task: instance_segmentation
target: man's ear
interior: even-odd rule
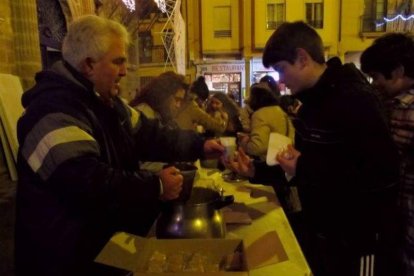
[[[296,55],[297,55],[296,59],[302,67],[303,67],[309,64],[310,60],[310,57],[308,53],[305,49],[301,48],[297,48],[296,51]]]
[[[94,63],[92,58],[88,57],[86,59],[82,61],[81,65],[82,73],[83,73],[87,76],[91,76],[93,72],[93,63]]]

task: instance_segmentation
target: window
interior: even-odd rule
[[[214,25],[214,36],[215,38],[226,37],[230,37],[232,36],[231,29],[231,6],[218,6],[214,7],[214,21],[213,19]]]
[[[378,31],[381,32],[385,31],[386,24],[384,24],[383,19],[386,15],[387,11],[387,0],[365,0],[364,3],[364,13],[362,25],[362,32],[374,32]]]
[[[151,32],[152,31],[147,31],[143,32],[139,32],[138,34],[139,42],[139,62],[142,63],[151,63],[152,61],[152,56],[153,38]]]
[[[323,18],[324,14],[323,9],[323,1],[316,1],[318,2],[313,1],[315,2],[310,2],[306,3],[306,19],[307,23],[315,28],[323,28]]]
[[[266,28],[269,30],[275,29],[282,24],[285,20],[285,5],[284,1],[279,1],[276,3],[269,3],[267,4],[266,23]]]

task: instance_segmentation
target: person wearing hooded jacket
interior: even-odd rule
[[[223,152],[223,147],[213,140],[204,140],[192,132],[163,129],[156,123],[130,107],[119,98],[119,80],[126,75],[126,49],[129,39],[126,29],[118,22],[91,15],[76,19],[69,27],[62,47],[63,61],[57,63],[49,70],[42,71],[36,75],[36,85],[22,95],[22,103],[26,110],[18,122],[17,131],[20,145],[17,164],[19,179],[16,198],[15,257],[17,275],[115,275],[120,272],[94,262],[96,256],[114,233],[122,231],[145,236],[156,218],[161,202],[179,197],[183,178],[174,166],[163,169],[158,175],[136,169],[140,160],[161,160],[165,161],[194,160],[207,154]]]

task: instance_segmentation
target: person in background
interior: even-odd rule
[[[195,93],[196,97],[195,100],[197,104],[198,104],[200,108],[205,109],[207,101],[210,95],[210,92],[206,82],[206,80],[204,76],[199,76],[192,84],[190,88],[190,92]]]
[[[290,146],[275,157],[284,171],[297,186],[302,206],[302,227],[299,241],[314,275],[319,276],[395,275],[395,268],[385,250],[391,238],[386,226],[393,221],[397,195],[398,167],[398,153],[371,86],[353,64],[342,65],[339,59],[335,58],[325,62],[323,42],[317,32],[304,22],[283,23],[271,36],[266,44],[263,55],[263,63],[265,67],[271,67],[280,74],[280,79],[302,103],[296,117],[293,122],[296,130],[295,137],[295,147]],[[236,161],[228,160],[226,164],[238,173],[253,177],[272,176],[268,174],[269,167],[257,167],[241,149]]]
[[[277,93],[271,89],[267,82],[260,82],[251,86],[250,91],[249,103],[253,111],[251,119],[251,132],[247,135],[243,135],[239,136],[239,145],[250,157],[265,162],[269,143],[270,133],[275,132],[287,136],[293,141],[295,130],[287,114],[280,108]],[[283,208],[289,220],[292,221],[293,216],[301,210],[300,202],[296,187],[287,185],[287,181],[281,169],[278,174],[276,173],[270,180],[260,183],[271,185],[274,189]]]
[[[298,112],[301,105],[300,101],[298,99],[291,95],[283,95],[279,97],[279,104],[283,111],[291,117],[294,118]]]
[[[139,160],[187,161],[210,155],[220,155],[225,149],[214,140],[205,140],[193,132],[160,128],[157,122],[150,120],[123,102],[119,97],[119,82],[127,73],[126,48],[129,42],[129,36],[125,27],[118,22],[91,15],[75,19],[70,25],[62,46],[63,61],[56,62],[51,69],[37,73],[35,86],[23,94],[22,103],[26,110],[18,122],[17,130],[20,147],[17,165],[19,178],[16,199],[15,267],[17,275],[117,275],[120,271],[95,263],[94,259],[115,232],[122,231],[145,236],[156,218],[161,202],[178,198],[184,178],[174,166],[164,169],[157,175],[137,169]]]
[[[242,127],[239,116],[240,116],[240,112],[239,108],[236,103],[225,94],[221,92],[216,92],[210,97],[206,111],[211,115],[216,118],[223,118],[223,113],[226,113],[228,118],[226,129],[222,136],[236,136],[236,133],[242,131]]]
[[[174,118],[184,101],[186,92],[188,85],[185,81],[185,77],[172,71],[167,71],[154,78],[146,85],[142,89],[129,104],[135,109],[145,115],[147,118],[157,120],[161,126],[165,126],[175,130],[178,126],[174,120]],[[140,163],[140,168],[146,170],[157,173],[163,169],[168,164],[165,162],[157,162],[148,161]]]
[[[184,76],[171,71],[167,71],[152,79],[146,86],[142,88],[139,94],[129,103],[132,107],[141,112],[148,118],[159,120],[162,125],[169,126],[173,128],[177,127],[174,118],[184,101],[186,90],[188,89],[188,85],[185,81],[185,77]]]
[[[271,90],[277,98],[281,96],[280,90],[276,81],[273,77],[269,75],[264,75],[259,81],[259,83],[267,83],[267,84]]]
[[[414,151],[414,63],[414,42],[412,38],[405,34],[399,33],[390,33],[376,39],[371,46],[366,49],[362,54],[360,60],[362,71],[369,75],[372,79],[372,84],[381,91],[385,101],[386,113],[389,117],[390,126],[394,140],[398,147],[401,160],[400,171],[400,176],[399,209],[401,207],[403,232],[402,249],[402,259],[403,263],[402,274],[406,276],[414,275]]]
[[[249,98],[248,98],[244,100],[244,105],[241,109],[240,107],[240,116],[239,116],[242,127],[242,131],[246,134],[250,133],[251,129],[251,117],[253,113],[253,111],[249,104]]]
[[[197,131],[197,128],[201,127],[204,133],[205,130],[213,132],[215,136],[219,136],[225,131],[227,124],[227,113],[223,112],[219,114],[222,116],[213,117],[204,110],[203,107],[209,96],[209,90],[203,76],[199,76],[197,80],[192,83],[188,92],[187,91],[186,99],[183,105],[178,112],[174,119],[178,126],[182,129],[188,129]]]
[[[287,115],[279,106],[278,100],[275,94],[271,89],[268,83],[264,82],[252,85],[250,91],[249,104],[253,111],[251,119],[251,130],[250,134],[245,136],[239,141],[239,145],[245,150],[245,152],[251,156],[255,156],[265,161],[269,142],[269,137],[271,132],[276,132],[289,137],[293,142],[295,129]]]

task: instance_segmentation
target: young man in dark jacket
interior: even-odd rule
[[[37,84],[23,95],[22,102],[26,110],[18,123],[18,137],[20,146],[18,162],[19,181],[17,190],[16,241],[16,271],[18,275],[106,275],[112,271],[94,263],[94,259],[112,235],[118,231],[125,231],[139,235],[145,235],[157,216],[161,201],[175,199],[180,193],[183,177],[175,167],[164,168],[158,175],[138,170],[139,161],[156,160],[170,162],[183,160],[188,161],[197,159],[205,154],[223,152],[223,147],[213,140],[205,141],[192,132],[166,130],[128,106],[118,97],[119,81],[126,73],[126,47],[129,41],[127,30],[117,22],[90,15],[76,20],[70,25],[62,47],[64,61],[56,63],[51,70],[40,72],[36,77]]]
[[[390,125],[394,140],[398,147],[401,159],[400,170],[400,181],[399,206],[402,216],[403,235],[401,240],[402,244],[402,275],[407,276],[414,275],[414,151],[414,63],[414,39],[406,34],[398,33],[390,33],[376,39],[373,44],[362,53],[361,58],[361,69],[366,73],[372,77],[372,84],[379,89],[384,98],[386,110],[389,117]]]
[[[263,56],[264,67],[272,67],[279,73],[281,82],[285,84],[302,104],[293,122],[296,130],[295,139],[295,147],[291,146],[276,157],[281,167],[297,186],[303,210],[303,229],[301,244],[314,275],[338,276],[365,275],[388,275],[385,266],[388,260],[380,252],[380,247],[388,240],[384,226],[389,223],[389,212],[395,209],[396,191],[396,184],[398,173],[398,158],[397,151],[370,85],[359,71],[351,64],[342,65],[336,58],[325,63],[323,43],[316,31],[302,21],[282,24],[267,41]],[[249,162],[248,157],[241,152],[237,163],[232,163],[233,168],[246,174],[263,179],[264,174],[259,167]]]

